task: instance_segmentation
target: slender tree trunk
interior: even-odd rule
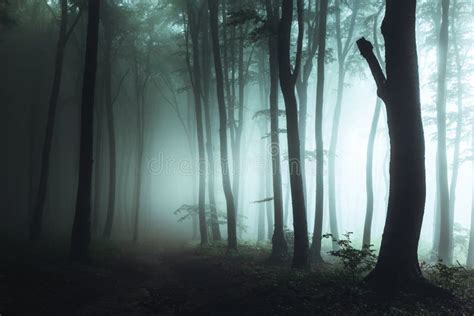
[[[105,43],[103,65],[104,69],[105,89],[105,98],[106,114],[108,130],[109,160],[109,179],[108,183],[109,187],[106,220],[102,237],[108,240],[111,236],[115,212],[116,188],[116,145],[115,128],[113,108],[112,91],[112,43],[113,37],[109,17],[109,9],[105,6],[106,2],[104,2],[103,10],[104,38]]]
[[[424,284],[418,261],[417,252],[424,212],[426,189],[424,159],[425,155],[424,136],[421,113],[415,27],[416,0],[387,0],[385,16],[382,27],[385,43],[387,78],[386,78],[373,52],[371,43],[361,38],[357,43],[362,55],[367,60],[377,86],[378,95],[386,104],[390,141],[390,194],[387,214],[378,261],[375,268],[366,278],[366,282],[379,290],[396,291],[402,288],[413,289]]]
[[[350,24],[346,41],[345,40],[344,46],[342,41],[341,14],[340,0],[335,0],[336,8],[335,12],[336,20],[337,51],[338,59],[338,83],[336,101],[336,105],[334,111],[333,122],[329,149],[328,166],[328,196],[330,228],[333,238],[339,239],[337,219],[336,194],[336,156],[338,140],[340,119],[341,114],[344,89],[344,83],[346,71],[346,60],[352,40],[354,30],[360,2],[359,0],[354,0],[354,7],[352,11]],[[335,251],[338,247],[337,242],[333,242],[333,248]]]
[[[193,87],[195,107],[198,149],[199,169],[199,193],[198,208],[199,224],[201,240],[201,245],[204,245],[208,243],[206,218],[205,210],[206,212],[205,200],[206,160],[205,153],[202,105],[201,70],[199,51],[199,23],[195,10],[189,0],[187,3],[188,9],[189,25],[189,31],[191,35],[192,44],[193,66]]]
[[[139,81],[140,74],[137,67],[135,92],[136,94],[137,116],[137,163],[135,173],[135,185],[134,208],[133,235],[132,239],[134,243],[138,242],[140,229],[139,230],[140,224],[141,198],[143,179],[143,165],[144,153],[145,131],[145,115],[146,93],[146,89],[148,78],[146,73],[143,82]]]
[[[363,247],[369,247],[371,244],[371,235],[374,206],[373,177],[373,164],[374,148],[378,123],[380,116],[381,108],[382,104],[381,100],[377,98],[370,130],[367,151],[366,174],[366,189],[367,195],[366,208],[366,212],[363,235]],[[381,5],[375,17],[373,27],[373,36],[376,55],[378,60],[382,60],[379,47],[378,46],[378,37],[377,33],[378,29],[378,18],[384,6],[385,5]]]
[[[279,117],[278,96],[279,92],[278,83],[279,79],[278,68],[278,37],[277,33],[278,29],[277,13],[279,10],[279,6],[276,2],[272,4],[272,0],[266,0],[266,6],[267,16],[272,24],[272,31],[268,41],[269,56],[270,78],[270,138],[271,142],[269,148],[271,152],[272,162],[273,197],[274,214],[275,224],[272,240],[272,259],[277,260],[287,256],[287,244],[284,236],[282,188],[280,151],[279,132]]]
[[[367,151],[366,174],[366,189],[367,193],[366,214],[364,226],[363,239],[363,246],[368,247],[371,243],[371,234],[373,214],[374,204],[373,181],[373,154],[377,128],[379,118],[381,109],[381,100],[377,99],[376,103],[370,131],[368,144]]]
[[[439,170],[438,165],[439,167],[438,157],[439,159],[438,153],[436,153],[435,167],[436,171],[436,187],[434,199],[434,207],[433,230],[433,235],[432,254],[432,258],[434,262],[438,261],[439,257],[438,257],[440,237],[440,209],[439,186]]]
[[[298,268],[304,268],[309,266],[308,245],[308,234],[305,201],[303,183],[301,169],[301,162],[300,139],[299,135],[297,103],[295,89],[296,80],[301,63],[301,54],[304,28],[303,15],[303,0],[297,0],[298,26],[298,31],[296,61],[293,72],[290,60],[291,27],[293,19],[293,0],[283,0],[278,33],[278,53],[280,84],[284,99],[286,112],[287,128],[288,155],[293,209],[294,242],[293,267]]]
[[[472,168],[471,175],[472,176],[471,181],[471,218],[470,233],[468,253],[467,257],[467,261],[466,263],[468,267],[474,267],[474,160],[472,160],[471,167]],[[474,152],[474,115],[472,115],[471,122],[471,151]]]
[[[30,241],[35,241],[39,239],[42,231],[42,221],[47,193],[50,163],[50,155],[52,146],[53,136],[57,107],[61,85],[65,51],[68,34],[68,5],[67,0],[60,0],[61,10],[61,20],[56,50],[54,72],[53,80],[49,102],[48,112],[44,142],[42,148],[41,165],[38,188],[35,204],[30,222],[29,231],[29,235]]]
[[[81,129],[79,178],[77,195],[76,208],[71,239],[71,244],[70,255],[72,260],[76,261],[81,261],[88,260],[89,255],[90,233],[91,197],[92,174],[93,158],[93,124],[95,85],[96,78],[99,29],[99,20],[100,2],[93,0],[88,0],[88,18],[86,50],[81,111]]]
[[[221,241],[221,235],[217,211],[215,196],[215,174],[214,155],[212,129],[212,123],[210,111],[210,100],[209,96],[210,92],[211,68],[211,54],[209,34],[209,18],[207,10],[204,10],[202,23],[203,27],[202,52],[203,76],[203,92],[204,112],[206,140],[206,146],[208,166],[208,192],[210,208],[211,224],[212,237],[214,241]]]
[[[345,72],[345,68],[343,64],[339,63],[338,80],[338,84],[336,100],[336,105],[334,110],[334,114],[331,134],[328,159],[328,197],[329,215],[330,229],[333,238],[339,240],[339,236],[337,218],[336,195],[336,155],[338,139],[340,118],[341,114],[342,101],[344,85]],[[338,244],[334,241],[332,244],[334,250],[338,249]]]
[[[456,192],[460,163],[460,149],[463,127],[463,94],[462,71],[462,65],[459,53],[459,47],[457,41],[457,32],[455,23],[457,2],[458,1],[454,0],[453,7],[453,11],[451,28],[456,70],[456,85],[457,91],[456,95],[457,99],[457,115],[456,124],[455,141],[453,155],[452,173],[449,194],[449,203],[450,227],[453,227],[456,196]]]
[[[227,208],[228,250],[237,250],[236,225],[236,217],[234,201],[230,180],[228,159],[227,136],[227,117],[224,93],[224,84],[222,67],[220,49],[218,29],[218,0],[208,0],[208,7],[210,15],[210,25],[212,42],[216,77],[217,97],[218,101],[220,128],[219,135],[220,139],[221,165],[223,177],[223,185]]]
[[[437,153],[438,153],[439,185],[438,190],[440,201],[440,226],[439,257],[444,263],[449,264],[452,262],[452,235],[453,229],[451,223],[449,204],[448,167],[447,165],[446,140],[446,83],[447,61],[449,29],[449,0],[442,0],[442,20],[440,29],[438,49],[438,79],[437,102],[437,124],[438,140],[437,144],[438,148]]]
[[[320,3],[319,36],[318,58],[317,73],[317,86],[316,107],[315,126],[316,148],[316,195],[315,218],[311,251],[312,259],[316,262],[322,262],[321,251],[321,244],[322,228],[324,204],[324,150],[322,128],[324,93],[325,62],[326,40],[327,19],[328,5],[328,0],[322,0]]]
[[[285,191],[285,198],[284,217],[284,227],[287,228],[288,226],[288,221],[290,209],[290,187],[289,182],[286,186]]]
[[[268,201],[270,202],[265,202],[266,208],[267,230],[267,239],[271,241],[272,239],[273,234],[274,230],[274,218],[272,201]],[[272,196],[272,169],[271,162],[267,160],[265,166],[265,171],[266,169],[265,176],[265,184],[266,190],[265,197],[267,198]]]

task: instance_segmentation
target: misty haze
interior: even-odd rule
[[[0,228],[0,315],[448,315],[474,315],[474,0],[0,0],[0,100],[5,137],[1,168],[7,186],[1,191]]]

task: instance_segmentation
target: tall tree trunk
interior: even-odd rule
[[[84,73],[81,112],[81,130],[79,178],[75,213],[71,239],[71,244],[70,255],[72,260],[83,261],[88,259],[89,255],[90,233],[91,197],[92,171],[93,161],[93,124],[95,85],[96,78],[99,29],[99,23],[100,1],[88,0],[88,20],[86,50]]]
[[[204,134],[202,112],[202,104],[201,71],[199,51],[199,33],[200,31],[198,18],[192,5],[189,1],[187,2],[189,23],[188,25],[190,34],[191,34],[193,62],[193,90],[194,94],[197,140],[198,144],[199,174],[199,192],[198,207],[199,225],[201,240],[201,244],[204,245],[208,243],[206,216],[205,212],[206,210],[205,201],[206,159],[205,155]]]
[[[112,26],[109,19],[110,10],[105,1],[103,3],[103,10],[104,39],[105,43],[103,65],[104,69],[105,89],[105,101],[108,132],[109,158],[109,179],[108,183],[109,187],[106,220],[103,233],[103,238],[109,240],[111,236],[115,212],[116,188],[116,143],[112,93],[112,49],[113,33]]]
[[[451,222],[449,206],[449,195],[448,176],[446,134],[446,83],[447,61],[449,29],[449,0],[442,0],[442,18],[439,37],[438,52],[438,77],[437,100],[437,134],[439,180],[439,185],[438,190],[440,201],[440,228],[439,257],[444,263],[449,264],[452,262],[452,238],[453,230]]]
[[[215,196],[215,168],[212,129],[212,123],[210,111],[210,98],[209,96],[210,92],[211,70],[211,51],[209,35],[209,20],[208,11],[204,10],[202,23],[203,27],[202,49],[203,79],[203,93],[204,111],[206,142],[206,147],[208,166],[208,192],[210,208],[211,225],[212,237],[214,241],[221,241],[221,235],[217,210]]]
[[[49,102],[45,136],[42,149],[41,164],[37,196],[29,227],[29,235],[30,241],[35,241],[39,239],[42,231],[42,221],[47,193],[50,163],[50,156],[52,145],[54,128],[56,116],[56,111],[61,87],[62,75],[65,51],[68,37],[68,5],[67,0],[60,0],[61,10],[61,20],[56,50],[54,72],[53,80]]]
[[[245,90],[244,67],[244,36],[243,27],[242,24],[239,28],[238,69],[238,115],[236,123],[234,119],[235,131],[235,139],[232,150],[233,154],[233,183],[232,187],[233,189],[236,212],[236,216],[239,215],[240,180],[241,156],[241,144],[243,132],[243,126],[244,118],[243,114]]]
[[[459,48],[457,40],[457,32],[455,22],[456,15],[457,1],[454,0],[453,6],[451,30],[452,34],[452,42],[453,42],[456,71],[456,85],[457,91],[456,96],[457,112],[456,127],[454,148],[453,155],[453,160],[451,181],[449,191],[449,203],[450,227],[453,227],[456,196],[456,192],[460,163],[460,149],[463,127],[463,96],[462,69],[462,65],[459,53]]]
[[[363,238],[363,247],[367,247],[371,245],[371,234],[374,204],[373,181],[373,158],[374,147],[376,136],[377,127],[381,109],[381,100],[377,99],[376,103],[369,136],[367,151],[366,174],[366,188],[367,196],[366,209],[366,213],[364,225]]]
[[[470,232],[469,245],[466,265],[469,267],[474,267],[474,160],[472,160],[471,167],[472,168],[471,175],[472,176],[471,181],[471,219]],[[474,152],[474,113],[471,117],[471,152]]]
[[[325,62],[326,40],[327,19],[328,5],[328,0],[322,0],[320,3],[319,36],[318,56],[317,75],[317,86],[316,107],[315,126],[316,148],[316,195],[315,218],[311,251],[312,259],[316,262],[322,262],[321,251],[321,244],[322,228],[324,204],[324,150],[322,128],[324,93]]]
[[[307,115],[308,88],[309,80],[313,67],[313,60],[317,51],[318,43],[318,32],[315,32],[319,17],[318,6],[316,3],[316,11],[312,22],[310,18],[311,14],[312,2],[313,1],[309,0],[307,7],[307,24],[308,28],[307,33],[307,42],[306,47],[307,51],[305,52],[306,58],[299,77],[297,79],[296,86],[299,104],[299,129],[301,158],[302,156],[301,164],[301,168],[303,180],[304,195],[307,197],[306,176],[305,172],[306,156],[306,137]],[[305,199],[306,209],[308,209],[308,197]]]
[[[286,229],[288,226],[288,219],[290,212],[290,187],[289,180],[287,186],[286,184],[285,193],[285,213],[283,217],[283,225]]]
[[[265,203],[266,207],[267,230],[267,238],[268,240],[272,240],[273,233],[274,229],[274,218],[272,201],[270,201]],[[266,190],[265,197],[268,198],[272,196],[272,169],[271,162],[267,160],[265,164],[265,171],[266,169],[265,176],[265,184]]]
[[[434,204],[433,233],[432,256],[432,260],[436,262],[439,259],[438,254],[439,250],[440,234],[440,208],[439,185],[439,170],[438,165],[439,167],[438,157],[439,159],[438,153],[436,153],[435,167],[436,171],[436,186],[434,200]]]
[[[274,216],[275,224],[272,240],[272,259],[277,260],[287,256],[287,244],[284,235],[282,187],[279,133],[279,117],[278,96],[279,92],[278,83],[279,79],[278,70],[278,37],[277,33],[278,29],[278,23],[277,14],[279,11],[279,6],[275,1],[272,6],[272,0],[266,0],[266,6],[267,16],[270,21],[272,29],[268,42],[269,56],[270,78],[270,127],[271,143],[269,148],[271,152],[272,163],[273,196]]]
[[[297,103],[295,91],[296,78],[297,78],[301,63],[301,55],[304,29],[303,14],[303,0],[297,0],[298,26],[298,31],[296,61],[294,67],[291,66],[290,56],[291,29],[293,18],[293,0],[283,0],[278,33],[278,52],[280,84],[284,99],[286,112],[288,152],[288,159],[289,167],[293,209],[294,241],[293,267],[298,268],[304,268],[309,266],[308,245],[308,234],[306,213],[305,200],[301,170],[301,159]]]
[[[367,150],[366,173],[366,191],[367,195],[366,208],[366,212],[363,235],[363,247],[367,247],[371,245],[371,235],[374,204],[373,181],[373,164],[374,148],[378,123],[380,115],[382,103],[378,97],[376,102],[369,135]],[[382,60],[378,43],[378,37],[377,33],[378,29],[378,18],[384,7],[382,3],[374,19],[373,30],[373,34],[375,53],[378,60]]]
[[[223,185],[227,208],[227,220],[228,242],[228,250],[237,250],[236,225],[236,217],[234,199],[230,181],[228,159],[227,136],[227,117],[224,92],[224,84],[220,48],[218,29],[218,0],[208,0],[208,6],[210,17],[210,25],[212,42],[214,59],[214,65],[216,76],[216,84],[219,113],[220,129],[219,133],[220,141],[220,150]]]
[[[367,61],[375,80],[379,97],[384,101],[387,111],[387,117],[390,139],[390,194],[386,220],[378,259],[375,267],[366,278],[369,285],[382,290],[395,291],[404,288],[411,288],[424,283],[419,265],[417,252],[424,211],[426,193],[425,170],[424,160],[425,154],[424,136],[421,113],[415,27],[416,0],[387,0],[385,15],[382,28],[385,43],[387,78],[386,78],[373,52],[371,43],[362,38],[357,42],[360,52]]]
[[[346,71],[346,60],[351,44],[360,2],[359,0],[354,0],[354,6],[352,10],[351,18],[347,38],[344,45],[342,41],[341,14],[340,0],[335,0],[336,8],[335,12],[336,20],[337,51],[338,61],[338,80],[336,101],[336,105],[334,111],[333,122],[329,149],[328,166],[328,196],[330,228],[333,238],[339,239],[337,219],[336,194],[336,156],[338,140],[340,119],[341,114],[344,89],[344,83]],[[333,242],[333,248],[335,251],[338,247],[337,242]]]

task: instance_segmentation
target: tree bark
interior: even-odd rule
[[[373,181],[373,154],[376,137],[376,135],[382,104],[381,100],[377,98],[370,130],[367,151],[366,174],[366,191],[367,195],[366,208],[366,212],[363,235],[363,247],[367,247],[371,245],[371,235],[374,204]],[[377,33],[378,27],[378,18],[383,9],[384,5],[381,5],[374,19],[373,30],[374,47],[378,60],[382,60],[378,43],[378,37]]]
[[[202,50],[203,84],[203,102],[205,126],[207,159],[208,163],[208,192],[210,208],[212,239],[215,241],[221,241],[221,235],[217,210],[215,196],[215,175],[214,152],[213,146],[212,125],[209,93],[210,95],[211,67],[211,51],[209,35],[209,20],[208,11],[204,10],[202,23],[203,27]]]
[[[236,217],[234,201],[230,180],[228,159],[227,136],[227,117],[224,93],[224,84],[220,48],[218,29],[218,0],[208,0],[208,6],[210,17],[210,25],[212,42],[214,59],[214,65],[216,76],[216,82],[220,127],[219,136],[220,140],[221,164],[223,185],[227,208],[228,250],[237,250],[236,225]]]
[[[110,23],[110,10],[105,0],[103,3],[102,10],[105,47],[104,48],[104,57],[103,61],[105,85],[105,101],[108,132],[109,158],[109,179],[108,183],[109,187],[106,220],[102,237],[107,240],[111,238],[112,229],[114,220],[115,211],[116,189],[116,143],[112,93],[112,55],[113,27]]]
[[[271,152],[272,162],[273,195],[274,217],[274,230],[272,240],[272,260],[279,260],[287,255],[287,244],[284,235],[282,187],[280,151],[279,132],[279,117],[278,96],[279,92],[278,85],[279,78],[278,71],[278,23],[277,14],[280,6],[275,3],[272,4],[271,0],[266,0],[266,6],[267,16],[271,24],[271,34],[268,40],[269,55],[270,77],[270,125],[271,143],[269,148]]]
[[[100,1],[88,0],[88,20],[87,33],[86,52],[84,72],[81,111],[81,130],[79,178],[75,213],[71,239],[70,259],[76,261],[83,261],[88,260],[89,256],[90,232],[91,199],[92,170],[93,162],[93,127],[95,87],[97,64],[97,58],[99,31],[99,23]]]
[[[385,16],[382,27],[385,43],[387,78],[385,76],[372,50],[372,45],[362,37],[357,43],[361,54],[367,61],[377,86],[378,95],[384,102],[386,106],[391,149],[390,154],[390,194],[387,214],[378,261],[375,268],[365,279],[368,284],[378,289],[388,291],[396,291],[402,288],[411,289],[425,283],[419,266],[417,252],[424,211],[426,190],[424,161],[425,157],[424,134],[421,116],[418,67],[415,30],[416,0],[387,0]]]
[[[439,37],[438,52],[438,77],[437,100],[437,134],[439,181],[438,191],[440,200],[440,234],[439,249],[438,253],[439,257],[444,263],[449,264],[452,262],[452,238],[453,230],[449,207],[449,197],[448,172],[446,146],[446,79],[447,65],[448,43],[449,34],[448,30],[449,26],[449,0],[442,0],[442,18]]]
[[[457,112],[456,127],[454,148],[453,155],[452,173],[449,191],[449,204],[450,226],[452,230],[454,222],[454,217],[456,196],[456,192],[460,163],[460,149],[462,137],[463,125],[463,93],[462,70],[462,64],[459,52],[460,47],[458,46],[456,24],[455,25],[457,2],[458,1],[454,0],[453,6],[451,30],[452,34],[452,41],[454,49],[456,84],[456,96]]]
[[[326,42],[327,19],[328,5],[328,0],[322,0],[320,3],[319,36],[318,58],[317,73],[317,85],[315,125],[316,149],[316,194],[315,217],[312,245],[311,246],[311,255],[313,260],[318,263],[323,261],[321,255],[321,244],[322,228],[324,204],[324,150],[322,128],[324,93],[325,60]]]
[[[54,72],[53,80],[49,102],[47,121],[44,141],[42,149],[41,164],[37,196],[29,227],[29,235],[30,241],[35,241],[39,239],[42,231],[42,222],[46,198],[47,193],[50,163],[50,155],[52,146],[54,126],[55,124],[57,107],[61,85],[65,51],[68,37],[68,5],[67,0],[60,0],[61,10],[61,19],[56,50]]]
[[[304,27],[303,18],[303,0],[297,0],[298,26],[298,31],[296,61],[292,71],[290,60],[291,27],[293,19],[293,0],[283,0],[282,5],[282,13],[279,25],[278,50],[279,70],[280,84],[284,99],[286,112],[287,127],[288,159],[290,173],[291,191],[292,195],[294,227],[294,250],[292,266],[296,268],[305,268],[309,266],[307,221],[303,183],[301,169],[301,159],[297,104],[295,89],[296,80],[300,67]]]
[[[339,239],[338,225],[337,220],[336,191],[336,156],[338,140],[340,119],[342,108],[342,104],[344,89],[344,82],[347,69],[346,61],[352,41],[354,30],[359,9],[360,1],[358,0],[354,1],[354,6],[352,10],[350,23],[346,40],[344,45],[342,41],[341,18],[341,0],[336,0],[336,11],[335,9],[336,23],[337,51],[338,61],[338,80],[336,101],[336,105],[334,111],[333,122],[329,149],[328,166],[328,199],[330,226],[333,238]],[[338,244],[335,242],[332,243],[334,250],[338,249]]]
[[[470,233],[468,253],[467,257],[467,261],[466,263],[468,267],[474,267],[474,160],[473,158],[471,165],[472,170],[471,173],[472,178],[471,181],[471,218]],[[474,154],[474,115],[472,115],[471,122],[471,150]]]
[[[376,103],[369,136],[367,151],[366,174],[366,189],[367,193],[366,212],[363,235],[363,247],[367,247],[371,245],[371,234],[373,214],[374,204],[373,181],[373,154],[376,136],[377,127],[381,109],[381,100],[377,99]]]
[[[188,25],[192,43],[193,67],[193,74],[189,74],[194,77],[193,82],[194,101],[195,105],[197,140],[198,144],[199,174],[198,212],[199,220],[199,227],[201,239],[201,245],[204,245],[208,243],[207,229],[205,209],[206,209],[205,202],[206,158],[205,153],[202,105],[201,69],[199,51],[199,35],[200,29],[197,14],[189,1],[187,3],[189,23]]]

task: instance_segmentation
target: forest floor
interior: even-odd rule
[[[190,314],[199,315],[280,315],[284,314],[325,315],[429,315],[433,314],[474,315],[474,298],[472,288],[451,299],[432,299],[403,294],[390,298],[377,295],[359,287],[360,277],[350,275],[335,267],[328,267],[315,271],[294,271],[285,265],[273,265],[268,262],[269,249],[265,247],[245,246],[240,247],[239,253],[228,256],[223,245],[202,248],[186,245],[157,249],[148,244],[137,248],[123,244],[107,245],[94,246],[94,261],[87,265],[69,264],[60,254],[52,255],[31,251],[18,252],[0,263],[0,315],[186,315]]]

